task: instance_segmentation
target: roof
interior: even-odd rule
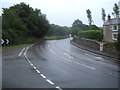
[[[106,25],[116,25],[120,24],[120,18],[114,18],[109,20],[108,20],[103,24]]]

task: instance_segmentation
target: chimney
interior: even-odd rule
[[[110,14],[108,14],[108,15],[108,19],[110,22],[111,18]]]

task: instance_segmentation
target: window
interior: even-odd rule
[[[113,40],[117,40],[118,36],[118,34],[116,33],[112,33],[112,38]]]
[[[114,26],[112,26],[112,31],[118,31],[118,26],[116,25]]]

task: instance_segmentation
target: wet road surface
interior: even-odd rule
[[[69,39],[55,40],[49,40],[42,43],[40,43],[34,44],[28,47],[12,50],[3,51],[3,87],[8,88],[55,88],[61,90],[65,88],[118,88],[118,67],[117,60],[112,58],[107,57],[96,54],[83,50],[72,45],[70,43],[71,38],[67,38]]]

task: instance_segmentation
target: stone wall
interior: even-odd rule
[[[99,50],[100,47],[99,42],[98,42],[95,40],[88,39],[80,38],[78,39],[76,39],[76,43],[80,44],[87,47],[91,48],[95,50]]]
[[[94,50],[100,50],[100,43],[98,41],[89,39],[81,38],[77,39],[74,41],[78,44],[86,47]],[[113,44],[107,43],[109,44],[104,44],[103,47],[103,52],[110,53],[115,55],[119,54],[118,53],[115,48]]]
[[[103,49],[103,51],[109,53],[118,54],[118,53],[113,44],[111,43],[107,43],[109,44],[104,44]]]

